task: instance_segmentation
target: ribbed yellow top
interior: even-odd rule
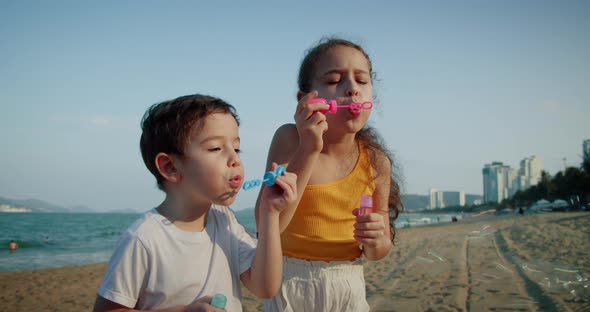
[[[360,206],[360,199],[362,195],[372,195],[375,188],[372,176],[372,171],[366,151],[361,145],[359,158],[352,172],[344,178],[334,182],[318,185],[307,185],[292,220],[281,236],[283,254],[290,257],[308,260],[334,261],[351,260],[357,259],[361,254],[359,243],[354,240],[353,235],[355,218],[352,214],[352,210]]]

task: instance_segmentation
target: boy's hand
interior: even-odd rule
[[[188,312],[222,312],[226,310],[216,308],[210,305],[211,299],[212,301],[212,296],[207,296],[199,299],[193,303],[185,307],[185,311]]]
[[[318,96],[317,91],[312,91],[299,100],[294,117],[301,145],[309,152],[320,152],[323,147],[323,133],[327,131],[328,127],[325,115],[317,112],[321,110],[325,110],[329,108],[329,105],[324,103],[315,103],[309,104],[308,102]]]
[[[387,243],[390,239],[385,235],[384,220],[383,216],[379,213],[371,213],[360,216],[358,207],[352,211],[356,217],[356,221],[354,225],[354,239],[360,243],[365,247],[374,248],[380,247],[384,242]]]
[[[263,189],[260,203],[265,212],[276,213],[280,212],[297,199],[297,175],[286,170],[283,175],[277,177],[275,181],[275,185],[268,187],[268,186]],[[272,167],[272,171],[276,170],[278,164],[273,162]]]

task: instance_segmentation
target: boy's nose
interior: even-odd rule
[[[239,153],[234,153],[234,154],[230,159],[229,163],[230,167],[237,167],[241,165],[241,160],[238,154]]]

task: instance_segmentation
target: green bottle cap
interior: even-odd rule
[[[227,298],[222,294],[215,294],[212,299],[210,305],[219,309],[225,309],[226,304],[227,302]]]

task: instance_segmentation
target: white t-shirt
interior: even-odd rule
[[[221,293],[227,297],[226,311],[242,311],[239,275],[250,268],[255,252],[256,242],[237,221],[234,214],[228,207],[212,205],[207,217],[205,229],[201,232],[186,232],[178,228],[154,209],[145,213],[121,235],[116,244],[114,253],[109,262],[107,272],[98,291],[99,295],[109,300],[131,308],[144,309],[164,308],[189,304],[200,298]]]

